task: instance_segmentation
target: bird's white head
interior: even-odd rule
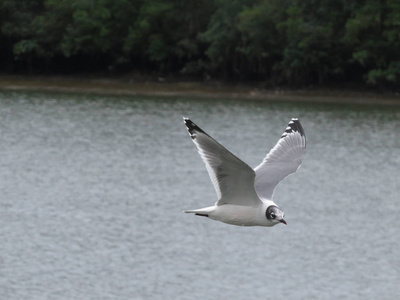
[[[265,215],[268,221],[269,221],[275,225],[279,223],[283,223],[287,225],[287,223],[284,219],[284,213],[280,208],[275,205],[270,205],[266,210],[266,211]]]

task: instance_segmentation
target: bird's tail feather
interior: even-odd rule
[[[205,207],[207,208],[203,208],[194,210],[185,210],[182,212],[187,213],[193,213],[200,216],[204,216],[208,217],[210,212],[212,212],[214,208],[215,207]]]

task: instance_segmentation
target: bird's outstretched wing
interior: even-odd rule
[[[232,204],[250,206],[254,206],[260,204],[260,200],[258,198],[254,188],[254,183],[255,173],[253,169],[233,154],[211,137],[188,118],[184,118],[184,122],[194,143],[197,147],[200,155],[205,164],[211,180],[217,193],[218,199],[215,205]]]
[[[299,168],[306,153],[306,138],[305,133],[298,119],[297,118],[293,118],[277,143],[271,150],[264,159],[261,164],[257,166],[254,170],[256,172],[255,185],[255,189],[258,195],[261,199],[272,200],[274,191],[279,182]]]

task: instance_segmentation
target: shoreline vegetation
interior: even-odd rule
[[[54,77],[38,76],[22,76],[0,75],[0,90],[46,91],[53,92],[82,93],[89,93],[109,95],[124,95],[167,96],[205,98],[247,99],[252,100],[308,102],[314,103],[319,102],[325,103],[352,104],[400,105],[400,95],[391,93],[380,93],[363,88],[331,87],[287,88],[263,88],[256,84],[238,84],[215,82],[167,80],[160,78],[156,80],[147,80],[143,79],[137,80],[127,77],[94,77],[90,76],[74,77],[58,76]]]
[[[370,88],[382,88],[399,91],[400,77],[400,6],[398,1],[370,0],[366,1],[276,0],[210,0],[187,1],[165,0],[104,0],[100,1],[76,0],[0,0],[0,74],[61,74],[65,75],[82,74],[123,74],[127,72],[138,72],[167,77],[172,75],[203,79],[222,80],[226,82],[268,82],[272,86],[318,86],[342,83],[347,84],[366,85]]]

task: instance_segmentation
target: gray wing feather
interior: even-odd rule
[[[190,119],[184,118],[184,122],[188,129],[190,135],[197,148],[200,155],[205,164],[211,180],[217,193],[218,199],[215,205],[231,204],[242,205],[246,205],[250,206],[259,204],[260,201],[257,196],[254,186],[255,173],[253,169],[212,138],[194,123]]]
[[[289,175],[297,171],[301,164],[306,152],[306,138],[305,133],[298,119],[293,118],[289,123],[285,131],[282,135],[280,139],[274,147],[267,155],[261,164],[254,169],[256,174],[255,183],[255,189],[259,197],[262,199],[272,200],[274,191],[279,182]]]

